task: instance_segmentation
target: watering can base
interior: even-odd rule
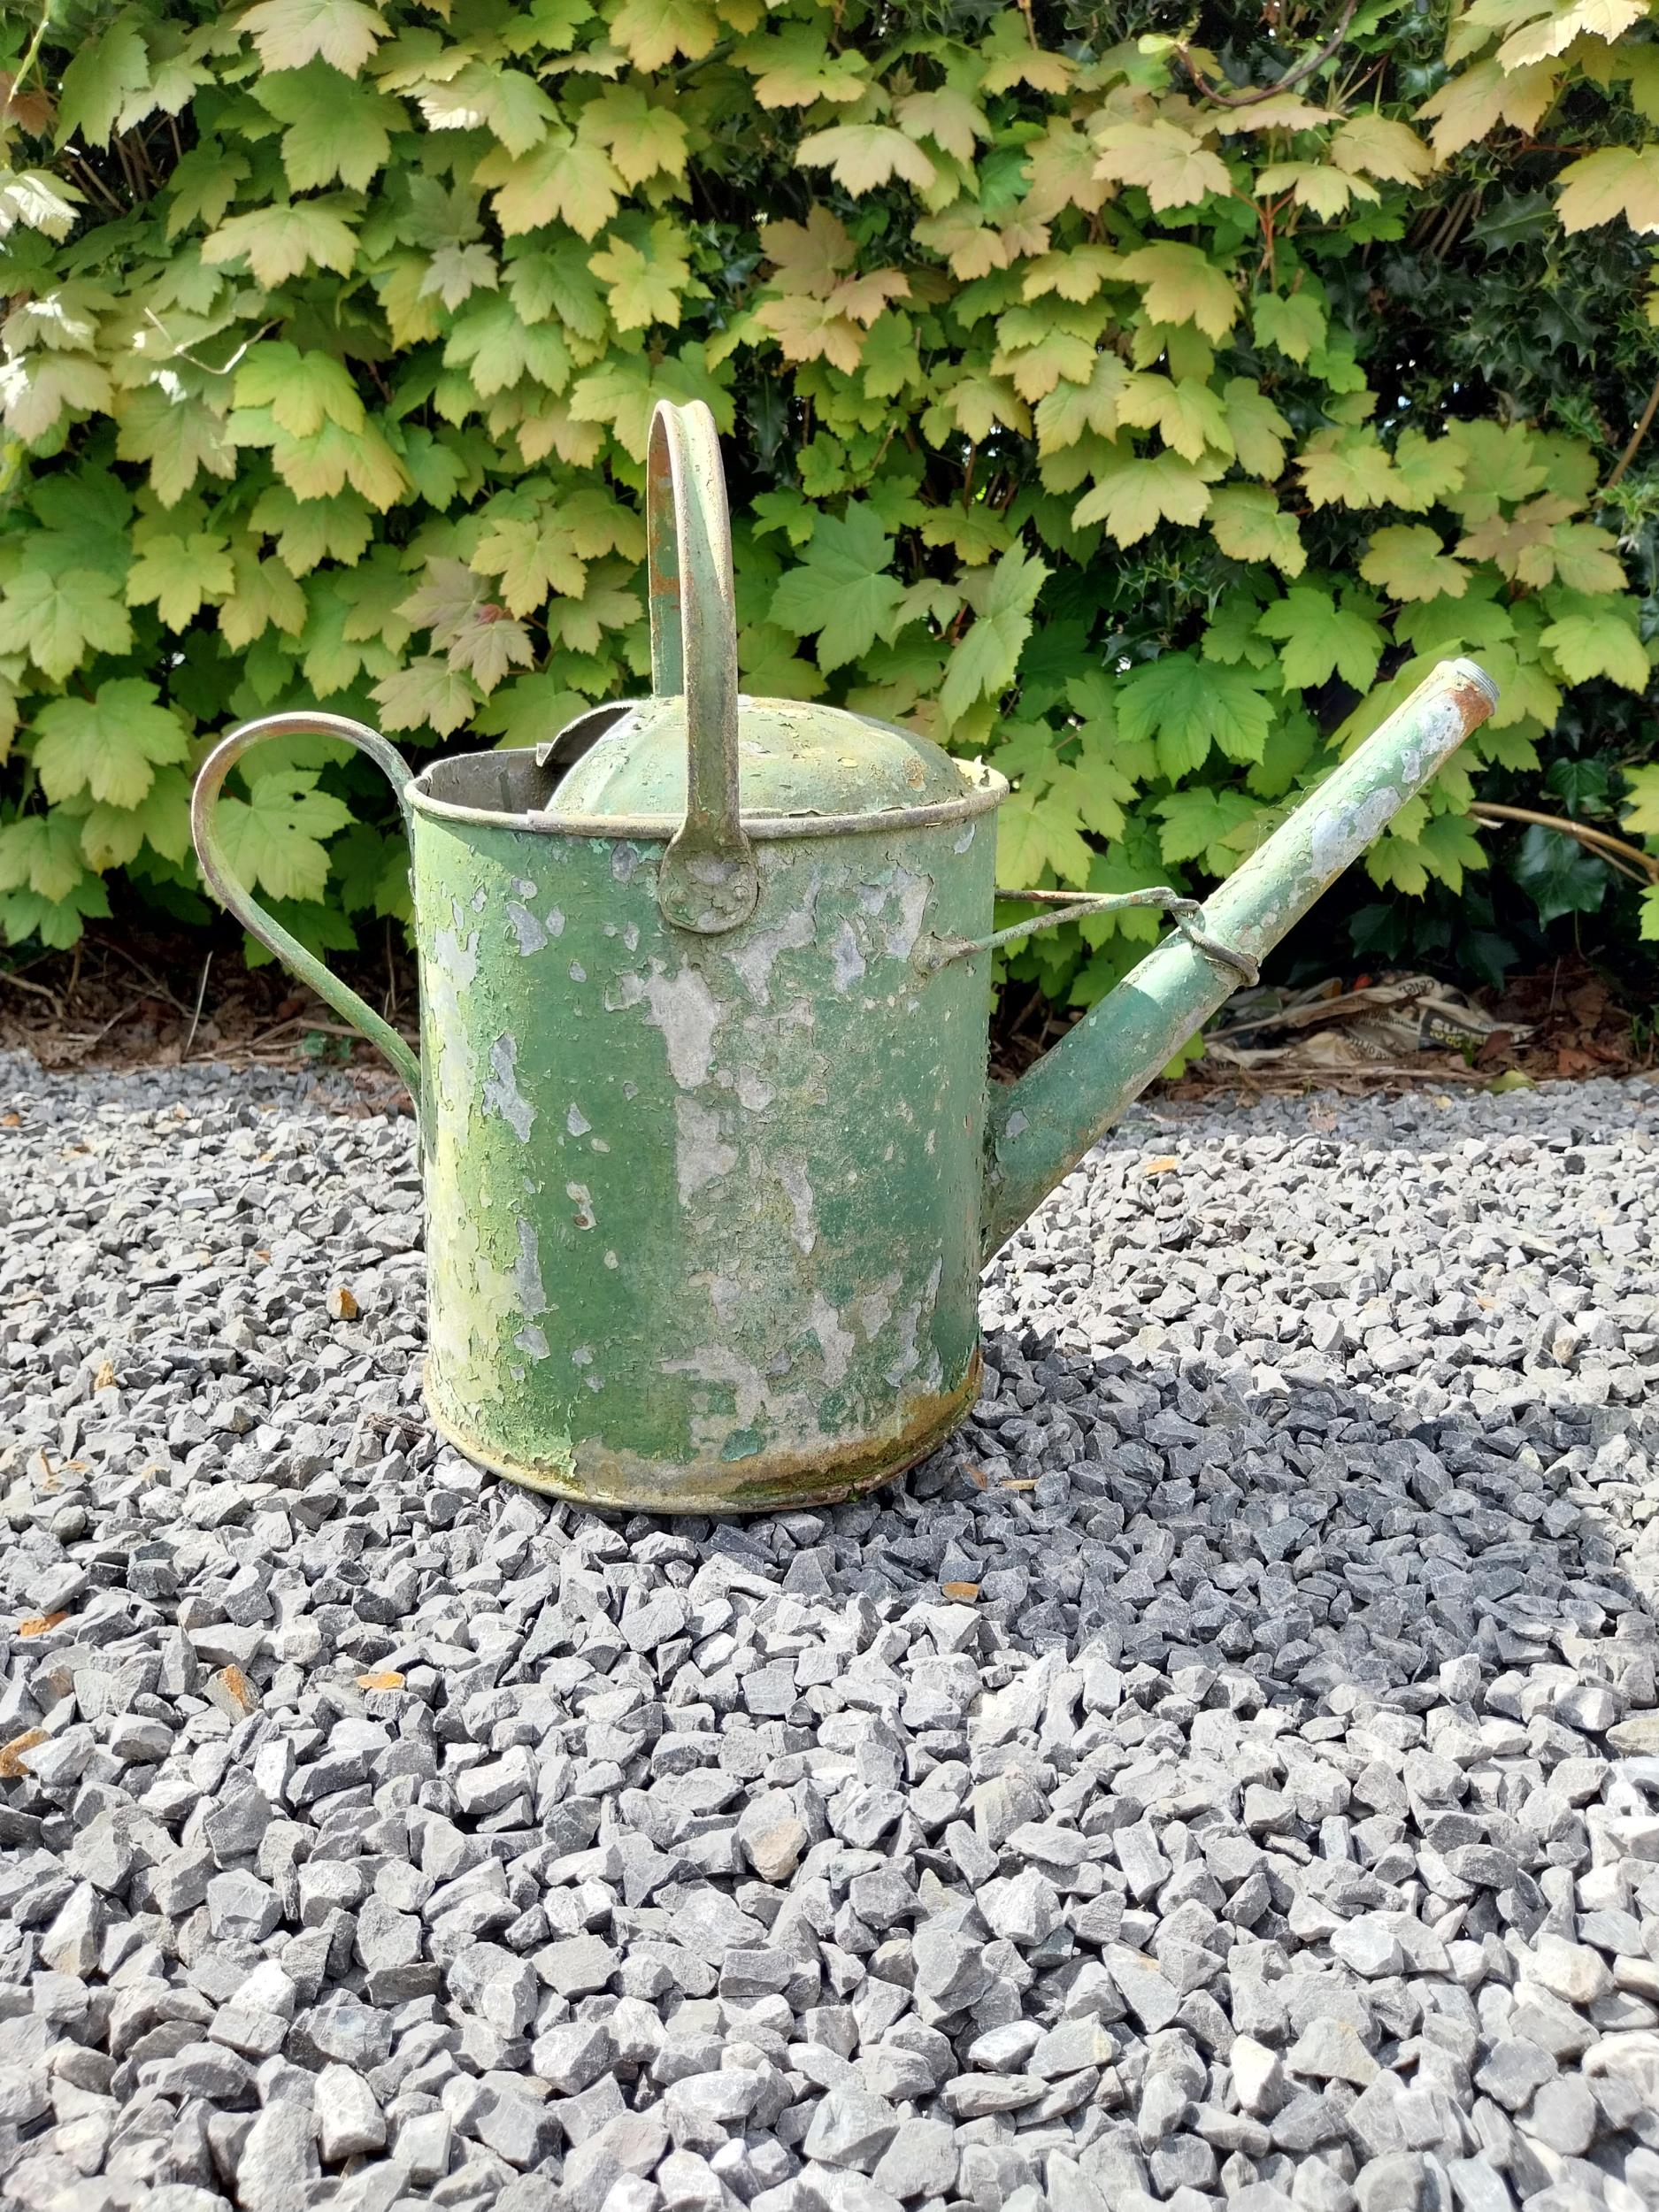
[[[771,1453],[724,1464],[702,1462],[680,1468],[588,1443],[528,1462],[491,1446],[436,1402],[430,1386],[425,1393],[428,1414],[439,1432],[472,1463],[531,1490],[591,1509],[669,1516],[729,1516],[833,1505],[854,1500],[896,1479],[932,1453],[964,1419],[979,1394],[982,1359],[976,1345],[965,1376],[953,1389],[932,1398],[908,1402],[903,1425],[889,1435],[864,1439],[849,1449],[827,1442],[821,1452]]]

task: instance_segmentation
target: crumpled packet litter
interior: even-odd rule
[[[1361,1069],[1394,1064],[1425,1050],[1474,1054],[1500,1033],[1513,1045],[1533,1034],[1529,1025],[1499,1020],[1481,1010],[1455,987],[1423,975],[1407,975],[1347,989],[1337,978],[1292,992],[1265,987],[1235,995],[1205,1041],[1207,1057],[1243,1068]]]

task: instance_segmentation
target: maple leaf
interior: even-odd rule
[[[0,408],[7,430],[26,442],[40,440],[54,428],[65,410],[92,411],[106,408],[112,394],[109,376],[98,362],[81,354],[42,351],[0,357]]]
[[[311,435],[327,419],[355,434],[365,421],[363,403],[343,364],[331,355],[316,351],[302,352],[291,343],[279,341],[258,343],[248,350],[234,376],[235,403],[242,407],[269,407],[274,421],[292,436]]]
[[[678,57],[698,61],[712,50],[719,32],[715,12],[702,0],[625,0],[610,19],[611,36],[638,70],[648,73],[663,70]]]
[[[1640,641],[1628,600],[1601,603],[1578,594],[1560,591],[1550,594],[1549,605],[1557,617],[1540,634],[1540,641],[1568,683],[1579,684],[1601,675],[1639,695],[1647,689],[1652,672],[1647,651]]]
[[[940,710],[948,726],[956,721],[980,696],[998,696],[1012,682],[1021,651],[1033,629],[1032,609],[1049,570],[1045,563],[1016,545],[1002,556],[987,573],[962,580],[961,588],[975,610],[976,620],[953,649],[940,694]]]
[[[388,34],[378,7],[363,4],[363,0],[259,0],[239,18],[237,31],[252,35],[262,66],[268,71],[295,70],[317,58],[354,78]]]
[[[1373,506],[1389,502],[1394,489],[1391,459],[1372,432],[1327,432],[1319,434],[1297,462],[1310,505],[1316,508],[1339,503],[1351,507]]]
[[[224,221],[201,243],[201,259],[211,265],[245,258],[260,285],[273,290],[312,265],[342,273],[350,271],[357,253],[357,236],[337,211],[321,199],[294,203],[277,203]]]
[[[803,564],[783,574],[771,601],[770,619],[797,637],[818,634],[818,663],[826,672],[862,657],[879,637],[891,635],[890,625],[903,593],[898,580],[887,572],[894,546],[873,506],[854,501],[841,518],[820,516]]]
[[[1124,257],[1121,273],[1124,278],[1144,287],[1146,311],[1153,321],[1176,325],[1192,322],[1217,342],[1225,338],[1240,314],[1240,302],[1232,281],[1195,247],[1166,241],[1145,246]]]
[[[897,102],[893,111],[895,121],[908,137],[930,137],[945,152],[964,164],[971,164],[975,157],[977,142],[988,139],[994,134],[982,111],[965,93],[947,84],[934,90],[910,94]]]
[[[939,407],[972,442],[979,442],[998,425],[1029,435],[1032,414],[1010,381],[984,372],[969,371],[949,381],[940,397]]]
[[[1626,766],[1621,772],[1627,788],[1626,795],[1620,803],[1623,825],[1634,834],[1659,839],[1659,765]]]
[[[498,577],[502,599],[514,616],[535,612],[551,593],[580,598],[586,586],[588,563],[578,555],[570,530],[559,519],[549,524],[503,516],[490,522],[478,542],[470,564],[479,573]]]
[[[1230,458],[1234,446],[1220,396],[1200,379],[1189,377],[1174,380],[1158,375],[1140,374],[1127,378],[1116,403],[1118,419],[1130,427],[1157,427],[1165,443],[1195,463],[1203,457],[1207,446]]]
[[[1498,66],[1506,73],[1563,54],[1581,37],[1599,39],[1611,45],[1647,15],[1647,0],[1570,0],[1570,5],[1555,7],[1541,18],[1511,33],[1500,48],[1495,58]]]
[[[1577,232],[1623,217],[1633,230],[1643,234],[1659,231],[1659,145],[1605,147],[1569,164],[1558,175],[1557,216],[1564,230]]]
[[[157,766],[184,760],[188,750],[186,733],[173,711],[159,703],[156,687],[136,678],[119,678],[102,683],[92,698],[65,697],[47,703],[35,716],[34,764],[47,798],[55,803],[87,790],[94,800],[119,808],[135,808],[150,790]]]
[[[1523,424],[1455,420],[1448,424],[1441,443],[1463,457],[1463,480],[1456,496],[1448,501],[1470,524],[1494,515],[1499,502],[1517,503],[1542,488],[1547,475],[1531,433]]]
[[[859,100],[867,88],[868,61],[856,52],[835,53],[827,49],[822,35],[805,25],[786,26],[780,35],[754,36],[737,45],[732,58],[753,75],[756,101],[764,108],[810,106],[820,98],[841,104]]]
[[[1300,583],[1263,612],[1256,626],[1262,635],[1285,641],[1279,657],[1286,684],[1297,688],[1322,686],[1335,673],[1356,690],[1365,691],[1371,686],[1386,639],[1376,624],[1350,599],[1339,607],[1329,590]]]
[[[1118,543],[1127,546],[1148,535],[1163,518],[1192,525],[1202,519],[1210,501],[1210,488],[1186,459],[1165,451],[1148,459],[1118,455],[1114,465],[1078,503],[1071,517],[1074,529],[1101,521]]]
[[[1327,321],[1323,309],[1309,293],[1300,292],[1286,296],[1266,293],[1256,296],[1252,304],[1252,326],[1258,343],[1272,345],[1297,363],[1306,362],[1314,351],[1324,347]]]
[[[1330,221],[1340,217],[1355,199],[1373,204],[1380,201],[1380,192],[1364,179],[1317,162],[1291,162],[1274,165],[1257,173],[1253,188],[1257,196],[1271,197],[1287,193],[1295,204]]]
[[[1080,887],[1087,881],[1094,855],[1082,835],[1082,821],[1075,809],[1052,795],[1018,790],[1007,797],[996,812],[996,872],[998,881],[1012,887],[1037,887],[1047,871],[1063,884]]]
[[[1196,136],[1162,116],[1149,121],[1112,124],[1095,134],[1096,176],[1143,188],[1155,211],[1196,204],[1210,193],[1230,194],[1233,181],[1225,161]]]
[[[464,673],[436,656],[417,657],[404,667],[375,685],[373,694],[384,727],[394,730],[428,727],[445,737],[468,722],[480,696]]]
[[[1253,379],[1231,378],[1223,393],[1227,432],[1240,467],[1250,475],[1275,481],[1283,472],[1286,449],[1284,442],[1292,435],[1291,425]]]
[[[1422,512],[1457,489],[1463,480],[1464,461],[1459,450],[1445,438],[1432,440],[1416,427],[1409,427],[1398,437],[1392,455],[1394,473],[1389,493],[1390,503],[1409,512]]]
[[[1033,141],[1028,148],[1027,166],[1031,182],[1024,204],[1031,214],[1041,220],[1050,220],[1069,206],[1086,213],[1098,212],[1110,196],[1110,181],[1096,175],[1098,154],[1092,142],[1065,117],[1049,116],[1044,135]]]
[[[1199,858],[1209,873],[1223,878],[1238,867],[1246,856],[1246,849],[1229,841],[1246,826],[1256,822],[1261,810],[1243,793],[1224,787],[1182,789],[1156,803],[1153,810],[1164,823],[1158,839],[1164,859],[1175,864]]]
[[[350,819],[349,808],[332,795],[318,789],[315,772],[280,769],[254,780],[248,801],[227,793],[218,801],[217,826],[230,870],[249,888],[263,888],[278,899],[318,900],[322,896],[328,875],[328,855],[321,841],[344,827]]]
[[[339,180],[354,189],[364,189],[388,159],[391,131],[407,121],[402,104],[370,87],[359,85],[320,61],[300,70],[287,71],[260,79],[255,93],[261,105],[288,127],[282,136],[282,159],[291,190],[309,190]]]
[[[174,632],[186,627],[208,596],[220,597],[234,590],[235,577],[226,539],[212,533],[194,532],[184,534],[157,533],[145,537],[127,578],[127,597],[129,607],[154,603],[162,619]]]
[[[687,164],[689,142],[687,124],[667,105],[651,104],[641,87],[610,87],[582,111],[581,135],[603,145],[624,181],[632,188],[657,174],[683,176]]]
[[[0,654],[27,654],[49,679],[59,682],[76,667],[88,647],[111,653],[125,652],[132,643],[131,624],[118,595],[119,585],[109,574],[81,568],[50,576],[39,569],[26,569],[7,584],[0,599]]]
[[[16,891],[26,886],[40,898],[55,903],[72,895],[84,874],[78,820],[65,812],[56,811],[50,814],[27,816],[0,827],[0,894]]]
[[[444,82],[427,84],[419,94],[419,104],[429,127],[434,130],[485,128],[513,156],[523,155],[541,142],[559,111],[532,78],[521,72],[479,61],[470,63]]]
[[[615,236],[603,252],[593,254],[590,263],[594,274],[606,286],[611,315],[618,330],[644,327],[657,322],[677,328],[680,321],[680,300],[691,275],[683,250],[683,235],[673,223],[661,219],[651,226],[645,245]]]
[[[1467,587],[1468,571],[1460,562],[1446,554],[1438,534],[1424,525],[1386,526],[1372,533],[1368,552],[1360,565],[1360,574],[1397,601],[1420,601],[1443,596],[1460,598]]]
[[[855,197],[887,184],[896,176],[920,190],[933,186],[937,173],[934,163],[905,133],[878,123],[835,126],[811,134],[798,144],[795,157],[798,166],[827,166],[838,184]]]
[[[183,863],[191,848],[190,810],[191,786],[188,775],[178,766],[162,766],[156,771],[150,787],[135,806],[96,802],[81,820],[81,849],[88,864],[97,870],[127,866],[146,844],[173,864]]]
[[[551,392],[561,392],[570,380],[572,361],[558,327],[553,323],[526,324],[511,298],[497,295],[476,303],[457,317],[444,349],[445,365],[469,365],[474,388],[484,396],[514,387],[527,374]]]
[[[118,119],[131,96],[150,81],[150,62],[140,25],[133,11],[123,9],[107,28],[80,43],[63,72],[58,97],[57,143],[62,149],[77,133],[95,147],[107,147]]]
[[[543,141],[523,155],[515,157],[502,146],[492,150],[478,164],[472,173],[479,185],[494,188],[494,211],[503,234],[512,236],[561,219],[585,239],[591,239],[612,219],[619,205],[624,180],[600,145],[562,130],[549,130]]]
[[[1307,561],[1294,517],[1280,508],[1273,493],[1263,486],[1226,485],[1212,491],[1208,521],[1217,545],[1224,553],[1240,561],[1270,561],[1288,577],[1301,575]]]
[[[1500,121],[1530,134],[1554,104],[1561,70],[1547,62],[1509,72],[1495,58],[1485,60],[1448,80],[1418,111],[1418,119],[1436,121],[1430,140],[1435,153],[1443,160],[1486,137]]]
[[[581,598],[554,601],[548,609],[545,618],[549,641],[576,652],[596,653],[605,631],[626,628],[639,619],[643,610],[636,594],[623,581],[629,571],[609,563],[594,572]]]
[[[1164,653],[1125,675],[1118,691],[1118,729],[1131,742],[1156,737],[1159,772],[1172,782],[1199,768],[1215,744],[1234,761],[1259,759],[1273,718],[1273,704],[1247,672],[1201,662],[1190,650]]]
[[[1389,181],[1410,184],[1421,181],[1434,168],[1433,155],[1408,124],[1388,119],[1373,111],[1356,113],[1342,123],[1329,142],[1328,153],[1338,168],[1350,173],[1357,171]]]

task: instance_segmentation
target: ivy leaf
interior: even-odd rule
[[[1541,632],[1540,641],[1569,683],[1578,684],[1601,675],[1636,693],[1645,692],[1652,674],[1647,656],[1621,602],[1600,603],[1571,594],[1552,593],[1550,605],[1563,609],[1558,617]]]
[[[1360,565],[1360,574],[1397,601],[1424,601],[1439,597],[1461,598],[1466,588],[1469,572],[1462,563],[1445,554],[1438,534],[1425,526],[1393,526],[1373,532],[1369,550]]]
[[[27,654],[50,680],[61,682],[78,665],[88,646],[111,653],[125,652],[132,642],[131,626],[115,580],[106,574],[77,567],[55,577],[35,569],[24,570],[0,596],[0,653]]]
[[[1012,682],[1022,649],[1032,631],[1032,609],[1049,571],[1046,564],[1016,547],[1005,553],[987,573],[962,579],[962,589],[976,610],[976,621],[953,649],[940,694],[940,710],[947,725],[954,724],[979,696],[998,696]]]
[[[826,514],[817,524],[803,563],[783,574],[772,600],[769,618],[798,637],[818,634],[818,663],[826,672],[861,657],[879,637],[886,637],[903,592],[898,579],[887,572],[894,545],[873,507],[856,501],[840,519]]]
[[[1217,343],[1225,337],[1240,313],[1240,301],[1233,282],[1199,248],[1171,242],[1162,242],[1141,248],[1123,258],[1122,277],[1144,287],[1146,311],[1153,321],[1175,325],[1193,323]]]
[[[92,699],[66,697],[50,702],[36,712],[34,763],[46,797],[54,803],[88,790],[95,800],[122,808],[136,807],[150,790],[157,765],[182,761],[188,752],[186,733],[173,709],[160,705],[156,687],[141,680],[124,677],[102,683]]]
[[[226,539],[210,533],[196,532],[184,535],[158,533],[146,537],[130,571],[127,585],[127,603],[131,606],[154,603],[162,619],[172,631],[184,630],[208,597],[221,598],[235,590],[235,573]]]
[[[1612,875],[1605,861],[1590,852],[1576,839],[1537,824],[1527,827],[1509,864],[1509,873],[1532,899],[1543,925],[1568,913],[1594,912],[1602,906]]]
[[[1285,641],[1279,659],[1286,684],[1301,689],[1323,685],[1335,673],[1356,689],[1364,691],[1371,686],[1386,640],[1381,630],[1350,602],[1339,607],[1328,590],[1300,584],[1263,611],[1256,626],[1262,635]]]
[[[237,30],[252,35],[262,67],[272,72],[295,70],[318,58],[349,77],[355,77],[388,33],[377,7],[363,4],[363,0],[259,0],[239,18]]]
[[[263,888],[277,899],[320,900],[328,876],[328,855],[321,841],[344,827],[350,819],[349,809],[334,795],[318,789],[316,772],[286,770],[257,778],[246,801],[229,794],[220,798],[216,818],[230,870],[250,888]]]
[[[1156,735],[1160,772],[1173,781],[1201,767],[1214,743],[1234,760],[1249,761],[1260,758],[1273,717],[1272,703],[1243,670],[1202,663],[1191,651],[1164,654],[1124,677],[1118,691],[1118,724],[1125,736],[1132,741]]]

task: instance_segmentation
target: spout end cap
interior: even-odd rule
[[[1496,681],[1473,660],[1460,657],[1450,663],[1450,667],[1459,680],[1472,684],[1486,700],[1489,710],[1499,703],[1500,691]]]

